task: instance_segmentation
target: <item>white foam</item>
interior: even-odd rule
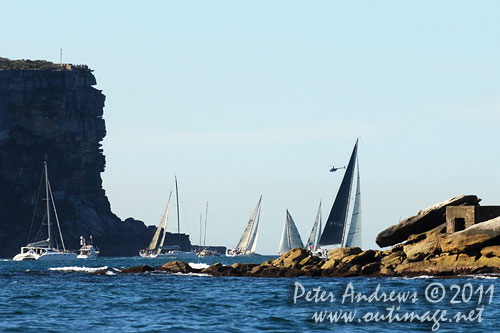
[[[211,276],[211,275],[200,273],[170,273],[173,275],[191,276],[195,276],[206,277]]]
[[[422,279],[427,279],[436,278],[436,276],[428,275],[419,275],[421,276],[404,277],[401,278],[405,280]],[[394,277],[394,279],[399,279],[399,277]]]
[[[73,266],[69,266],[67,267],[59,267],[49,268],[49,270],[54,271],[58,271],[77,272],[86,272],[91,273],[99,271],[107,270],[109,266],[97,267],[83,267]]]
[[[117,274],[111,271],[106,271],[106,273],[104,274],[109,275],[114,275]]]
[[[209,265],[204,263],[187,263],[189,264],[191,268],[196,269],[204,269],[209,267]]]

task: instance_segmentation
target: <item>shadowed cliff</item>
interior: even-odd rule
[[[142,222],[130,218],[122,222],[112,211],[102,185],[101,173],[106,168],[101,142],[106,133],[103,111],[105,97],[102,92],[94,87],[97,81],[87,66],[56,65],[49,62],[24,60],[16,61],[0,58],[0,257],[13,257],[28,240],[29,233],[32,240],[40,226],[44,212],[37,212],[30,232],[34,208],[42,174],[43,161],[47,159],[50,180],[65,242],[67,248],[78,249],[79,237],[93,235],[94,242],[101,250],[101,255],[118,256],[138,255],[138,250],[147,246],[154,232],[154,227],[148,227]],[[182,249],[190,250],[190,244],[188,235],[180,235]],[[166,244],[177,244],[179,236],[167,234]]]

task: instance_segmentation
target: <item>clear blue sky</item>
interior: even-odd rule
[[[311,228],[319,200],[323,199],[323,216],[327,216],[343,173],[329,173],[326,165],[346,163],[356,138],[361,136],[359,150],[362,192],[364,248],[374,248],[376,233],[427,206],[460,194],[478,194],[485,204],[500,204],[499,149],[500,99],[500,2],[494,1],[376,1],[302,1],[84,1],[4,1],[0,13],[1,41],[0,56],[16,59],[25,58],[59,61],[59,48],[63,48],[65,62],[90,65],[106,98],[104,114],[108,133],[103,145],[108,165],[102,179],[113,210],[120,218],[132,217],[157,225],[177,173],[180,188],[181,230],[191,233],[194,244],[199,240],[199,217],[209,201],[208,244],[235,246],[259,197],[263,193],[262,226],[257,251],[276,254],[287,207],[305,241]],[[175,231],[174,215],[167,229]]]

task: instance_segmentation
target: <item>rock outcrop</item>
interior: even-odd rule
[[[418,212],[417,215],[410,217],[395,225],[394,225],[379,233],[376,238],[376,242],[379,246],[384,247],[396,244],[405,241],[410,235],[422,233],[445,223],[445,212],[447,206],[452,206],[469,205],[473,206],[479,204],[480,200],[476,195],[462,195],[434,205]]]
[[[295,277],[302,276],[325,277],[380,276],[412,276],[421,275],[452,276],[468,274],[477,274],[500,273],[500,216],[484,222],[476,219],[476,223],[462,231],[448,233],[443,218],[443,209],[446,205],[467,203],[476,204],[480,201],[475,196],[461,196],[433,206],[419,213],[417,217],[410,218],[395,226],[391,227],[391,231],[400,230],[406,235],[404,242],[384,251],[372,250],[364,251],[357,247],[353,248],[346,247],[330,250],[326,261],[311,254],[308,250],[297,248],[290,250],[277,259],[265,261],[259,265],[253,264],[234,264],[228,267],[218,263],[205,269],[202,273],[217,276],[280,277]],[[416,229],[417,233],[408,233]]]
[[[106,133],[103,112],[105,97],[95,86],[97,81],[88,66],[58,65],[42,61],[12,61],[0,57],[0,245],[0,257],[13,257],[28,241],[32,241],[45,214],[42,209],[33,214],[42,173],[43,160],[47,160],[50,180],[66,246],[71,249],[79,249],[79,237],[93,235],[94,243],[101,249],[101,255],[116,256],[137,255],[139,249],[147,247],[155,228],[149,228],[141,221],[130,219],[122,221],[112,212],[102,184],[101,174],[106,166],[101,143]],[[181,247],[189,252],[191,246],[187,235],[181,235]],[[167,244],[177,244],[179,237],[167,236]]]

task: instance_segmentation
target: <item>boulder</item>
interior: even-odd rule
[[[162,271],[173,273],[190,273],[195,272],[197,273],[202,271],[202,269],[193,269],[188,263],[181,261],[172,261],[166,263],[159,267],[158,268],[157,270]]]
[[[418,212],[417,215],[410,217],[397,224],[390,227],[379,233],[376,238],[376,242],[379,246],[384,247],[400,243],[408,239],[409,235],[423,233],[436,227],[445,222],[445,212],[447,206],[472,205],[478,205],[480,199],[474,195],[461,195],[463,196],[458,196],[432,206]]]
[[[450,234],[447,234],[441,241],[441,247],[443,252],[460,253],[476,249],[485,245],[495,245],[500,244],[500,217],[474,225],[464,230]]]
[[[382,258],[381,261],[382,266],[383,266],[389,269],[393,269],[400,264],[406,259],[406,254],[402,251],[396,251],[398,252],[394,252],[389,255]]]
[[[304,266],[300,269],[306,274],[304,275],[310,276],[317,277],[322,275],[322,270],[320,266],[314,265],[310,265],[312,266],[306,265],[308,266]]]
[[[418,242],[409,244],[404,246],[404,253],[406,254],[408,261],[417,261],[423,259],[429,255],[433,255],[441,253],[441,238],[442,238],[441,234],[433,234],[423,238],[423,239]]]
[[[202,270],[201,273],[207,274],[215,276],[238,276],[242,275],[237,270],[230,266],[225,266],[220,263],[216,263]]]
[[[300,261],[299,265],[303,267],[306,266],[315,266],[317,265],[322,266],[324,260],[316,256],[310,255],[312,256],[309,256]]]
[[[332,269],[340,263],[340,260],[338,259],[329,259],[325,261],[323,265],[321,265],[321,269],[323,270],[327,270]]]
[[[257,266],[253,268],[258,270],[254,270],[250,271],[253,272],[251,276],[258,277],[284,277],[288,274],[290,274],[289,277],[292,277],[293,273],[288,273],[288,271],[292,271],[291,270],[281,267],[268,267]],[[300,270],[293,270],[295,272]],[[256,269],[258,268],[256,267],[262,268],[260,269]]]
[[[140,266],[133,267],[129,268],[126,268],[120,271],[120,274],[140,273],[148,272],[156,270],[154,268],[147,265],[142,265]]]
[[[300,269],[301,266],[300,263],[302,260],[311,255],[310,251],[303,248],[295,248],[288,251],[272,262],[272,267],[282,267],[292,269]]]
[[[459,255],[455,254],[444,254],[440,256],[426,260],[414,262],[405,261],[396,267],[394,271],[402,275],[436,275],[443,276],[465,274],[470,274],[482,266],[476,262],[475,258],[464,254]],[[485,264],[481,265],[485,267]]]
[[[376,262],[372,262],[374,263],[365,264],[367,265],[362,266],[361,270],[361,274],[365,275],[369,275],[374,273],[380,270],[380,263]]]
[[[353,255],[361,253],[363,251],[358,247],[341,247],[343,248],[338,248],[332,249],[328,251],[328,260],[332,259],[335,260],[340,260],[345,257],[351,255]]]
[[[493,246],[488,246],[483,248],[480,252],[482,256],[489,257],[500,257],[500,245],[497,245]]]
[[[261,263],[260,265],[263,266],[272,266],[273,261],[275,260],[271,259],[268,259],[270,260],[267,260]]]
[[[232,268],[243,275],[244,275],[249,272],[255,267],[259,265],[258,264],[252,263],[236,263],[230,266],[232,267]]]
[[[342,263],[343,262],[354,265],[358,264],[362,266],[373,262],[376,254],[376,251],[372,250],[367,250],[355,255],[351,255],[346,257],[342,259]]]

